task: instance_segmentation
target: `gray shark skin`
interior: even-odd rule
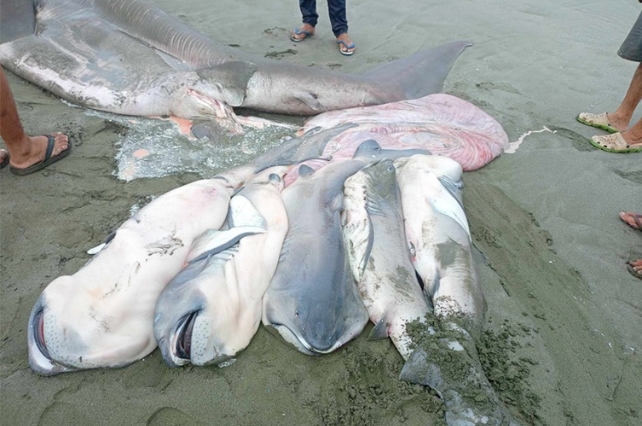
[[[446,408],[446,422],[449,426],[494,425],[515,424],[486,377],[477,353],[476,341],[482,331],[485,306],[481,285],[472,255],[472,244],[466,216],[463,209],[461,189],[462,166],[448,157],[418,155],[395,161],[401,194],[407,240],[412,249],[414,266],[424,285],[425,296],[432,302],[434,309],[434,328],[426,325],[424,332],[428,337],[427,342],[419,345],[408,357],[400,375],[400,379],[432,387],[444,401]],[[483,395],[482,399],[470,395]]]
[[[354,276],[357,280],[359,290],[371,320],[376,325],[370,337],[377,338],[390,337],[403,358],[407,359],[412,351],[410,347],[411,341],[405,330],[405,326],[408,321],[421,320],[432,310],[424,296],[412,263],[405,235],[401,197],[392,160],[386,159],[366,167],[346,181],[344,192],[343,230]]]
[[[96,109],[119,114],[143,116],[162,116],[171,115],[187,118],[230,117],[232,107],[242,107],[268,112],[298,115],[314,115],[324,111],[413,99],[441,91],[445,79],[455,59],[471,43],[459,41],[446,44],[380,66],[361,75],[352,75],[286,63],[254,56],[217,42],[142,0],[33,0],[35,14],[25,6],[10,8],[15,0],[3,0],[10,24],[1,31],[0,62],[13,72],[71,102]]]
[[[290,225],[284,241],[277,269],[264,297],[263,324],[278,331],[284,339],[305,354],[319,354],[331,352],[355,337],[362,331],[368,320],[368,316],[351,273],[341,237],[339,213],[341,205],[343,181],[368,163],[362,160],[349,160],[326,166],[311,175],[301,174],[295,183],[284,190],[282,194]]]

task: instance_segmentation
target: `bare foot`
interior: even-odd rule
[[[290,34],[290,39],[294,41],[301,41],[305,39],[305,38],[313,35],[315,31],[315,27],[307,23],[303,23],[298,29],[299,31],[298,32],[292,31]]]
[[[41,162],[45,159],[48,142],[47,136],[27,136],[25,140],[20,146],[19,150],[11,155],[10,162],[11,166],[17,169],[24,169]],[[56,156],[68,148],[69,142],[67,135],[60,133],[53,134],[55,142],[51,156]]]
[[[347,33],[343,33],[336,37],[339,45],[339,49],[341,53],[348,56],[353,54],[355,50],[355,45]]]
[[[642,231],[642,215],[636,213],[630,212],[620,212],[620,217],[626,224],[632,228],[637,230]]]

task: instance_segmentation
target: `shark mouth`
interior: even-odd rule
[[[327,354],[332,352],[343,344],[339,341],[327,348],[323,348],[323,349],[315,347],[308,342],[304,337],[297,334],[284,324],[278,323],[271,323],[270,326],[279,333],[284,340],[301,352],[308,355],[318,355]]]
[[[51,360],[51,357],[49,353],[45,342],[44,333],[44,320],[43,313],[44,309],[40,309],[34,316],[31,325],[33,332],[33,339],[35,343],[37,348],[43,356],[49,360]]]
[[[175,340],[174,351],[175,357],[184,363],[189,362],[191,357],[191,344],[193,328],[199,311],[195,311],[188,314],[181,319],[177,327],[177,331]]]
[[[32,315],[29,324],[28,339],[29,361],[30,367],[36,372],[45,376],[49,376],[65,372],[75,371],[77,368],[65,365],[57,361],[54,361],[48,349],[45,341],[44,322],[44,306],[41,305]]]

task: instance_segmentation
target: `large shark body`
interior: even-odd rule
[[[185,118],[228,117],[231,112],[230,107],[241,107],[270,112],[297,115],[315,115],[325,111],[412,99],[441,91],[443,83],[455,59],[469,43],[461,41],[453,42],[388,63],[357,76],[317,68],[301,66],[251,55],[218,42],[195,30],[143,0],[2,0],[0,38],[0,62],[11,71],[69,101],[88,107],[118,114],[142,116],[177,116]]]

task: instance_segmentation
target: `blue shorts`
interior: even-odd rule
[[[622,44],[618,52],[619,56],[625,59],[638,62],[642,62],[642,11],[627,37]]]

